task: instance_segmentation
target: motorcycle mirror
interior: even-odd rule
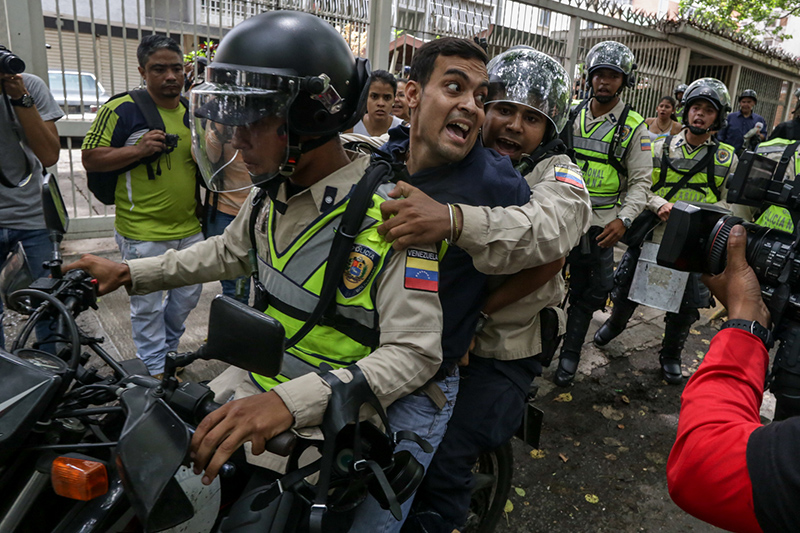
[[[9,295],[20,289],[28,288],[34,280],[22,243],[18,242],[3,264],[0,270],[0,298],[4,306],[18,312],[22,311],[18,305],[9,299]]]
[[[46,226],[50,231],[58,233],[62,235],[66,233],[69,225],[69,219],[57,181],[53,174],[48,173],[44,178],[42,186],[42,198],[43,208]]]
[[[121,403],[127,414],[126,420],[117,447],[117,465],[121,479],[134,511],[147,532],[159,531],[176,526],[192,518],[195,510],[174,476],[185,458],[190,442],[190,435],[185,423],[158,397],[155,390],[141,387],[127,389],[121,396]]]
[[[219,360],[260,375],[271,377],[280,373],[282,367],[285,337],[284,328],[277,320],[232,298],[222,295],[217,295],[210,305],[208,340],[196,353],[199,358],[208,360],[212,359]]]

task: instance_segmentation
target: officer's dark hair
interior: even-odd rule
[[[183,60],[183,53],[177,42],[170,38],[162,35],[154,34],[144,37],[141,41],[137,50],[137,59],[140,67],[144,68],[151,55],[161,49],[166,49],[181,55],[181,63]]]
[[[370,88],[373,82],[381,82],[390,85],[394,94],[396,95],[397,87],[397,81],[394,75],[387,71],[378,69],[372,71],[370,77],[369,84]]]
[[[409,80],[406,78],[397,78],[397,83],[407,83]]]
[[[676,107],[677,103],[676,99],[671,96],[667,95],[662,97],[659,101],[659,106],[662,102],[666,101],[672,106],[673,110],[670,119],[677,122],[677,116],[675,112]]]
[[[436,60],[440,56],[456,56],[466,59],[480,59],[484,64],[488,64],[488,56],[482,48],[471,40],[452,37],[445,37],[440,39],[436,39],[422,45],[413,58],[409,74],[409,80],[418,82],[424,88],[432,74]]]

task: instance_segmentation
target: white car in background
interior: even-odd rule
[[[93,73],[85,72],[49,70],[48,73],[50,90],[55,100],[67,115],[66,119],[92,120],[100,106],[109,99],[109,95]]]

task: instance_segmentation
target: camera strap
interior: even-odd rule
[[[705,155],[689,170],[684,173],[680,170],[675,168],[670,161],[669,153],[673,136],[669,135],[665,141],[665,148],[662,153],[659,181],[651,187],[651,191],[654,192],[667,185],[667,178],[668,168],[682,176],[678,182],[671,186],[664,199],[670,201],[678,191],[689,182],[693,176],[698,174],[705,166],[707,170],[708,184],[715,196],[719,199],[720,193],[714,181],[714,156],[716,153],[718,145],[714,144],[709,147]]]
[[[9,188],[16,188],[19,184],[27,182],[32,173],[32,166],[30,158],[24,147],[22,127],[17,121],[12,107],[3,82],[2,92],[11,127],[18,139],[18,144],[22,153],[25,163],[25,170],[22,178],[15,183],[7,177],[0,166],[0,185]]]

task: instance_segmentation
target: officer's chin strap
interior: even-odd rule
[[[704,135],[711,131],[712,127],[706,128],[699,128],[695,126],[689,125],[688,128],[692,134],[699,136]]]
[[[567,148],[565,144],[560,138],[556,137],[548,142],[539,145],[535,151],[531,154],[524,154],[515,167],[523,176],[529,172],[540,162],[544,159],[557,155],[567,153]]]

